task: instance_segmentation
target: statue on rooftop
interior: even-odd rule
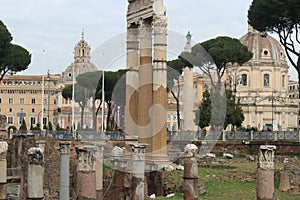
[[[190,32],[189,30],[186,36],[187,42],[187,44],[191,44],[192,34]]]

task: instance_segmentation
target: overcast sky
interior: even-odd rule
[[[19,44],[29,50],[32,55],[32,61],[28,69],[21,74],[43,74],[42,65],[45,72],[49,68],[51,73],[59,73],[73,62],[73,51],[74,47],[81,38],[82,29],[84,29],[85,39],[89,44],[93,50],[104,45],[107,48],[114,49],[114,46],[110,47],[108,44],[113,43],[116,37],[125,42],[127,0],[34,0],[0,0],[1,5],[0,10],[0,17],[11,33],[13,37],[13,43]],[[192,32],[194,42],[200,42],[220,36],[228,36],[238,38],[242,37],[247,31],[247,12],[252,0],[163,0],[167,9],[168,23],[168,30],[183,36],[183,41],[188,30]],[[125,59],[120,59],[117,65],[121,67],[125,66]],[[43,56],[43,50],[47,51]]]

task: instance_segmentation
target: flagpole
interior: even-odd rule
[[[72,131],[74,139],[75,137],[75,130],[74,121],[75,123],[74,116],[74,106],[75,98],[74,100],[75,94],[74,95],[75,91],[75,79],[74,68],[74,64],[72,64],[72,75],[73,73],[72,80]]]
[[[43,64],[42,69],[42,102],[41,100],[42,104],[42,112],[41,110],[42,114],[41,119],[40,125],[41,123],[41,127],[40,127],[43,132],[43,127],[44,111],[44,76],[45,60],[45,50],[43,50],[43,62],[42,66]]]

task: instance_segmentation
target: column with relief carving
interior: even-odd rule
[[[257,200],[273,200],[274,198],[274,152],[276,148],[276,146],[272,145],[261,145],[260,148],[258,164],[257,175]]]

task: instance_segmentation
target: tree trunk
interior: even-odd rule
[[[107,102],[109,101],[105,102],[107,103],[107,108],[108,106],[107,110],[108,110],[107,114],[106,125],[106,130],[111,130],[110,122],[111,118],[110,120],[111,114],[111,102]]]
[[[299,52],[297,64],[298,80],[298,101],[299,99],[298,106],[298,112],[297,117],[298,115],[297,124],[297,130],[299,130],[299,126],[300,114],[300,54]]]
[[[83,121],[84,117],[84,113],[85,107],[86,106],[80,105],[81,109],[81,128],[83,128],[83,127],[84,119]]]
[[[177,106],[176,104],[177,112],[177,116],[178,130],[182,129],[181,128],[180,119],[180,107],[179,102],[180,88],[179,82],[179,78],[178,76],[177,83],[177,95],[176,102]]]
[[[93,123],[93,130],[97,131],[97,118],[95,104],[96,99],[94,97],[93,102],[92,109]]]

